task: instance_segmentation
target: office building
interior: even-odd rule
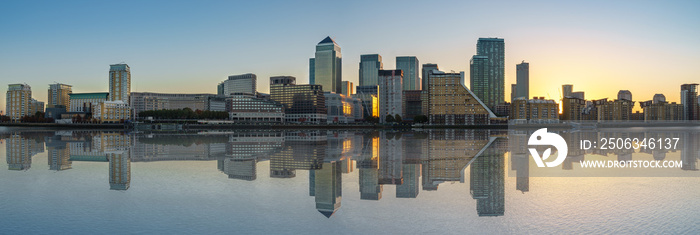
[[[110,65],[109,78],[109,101],[122,101],[127,104],[131,101],[129,100],[131,91],[131,80],[130,67],[126,64],[114,64]]]
[[[684,120],[700,120],[700,115],[698,105],[698,84],[682,84],[681,87],[681,103],[684,108]]]
[[[510,99],[512,103],[513,99],[518,98],[516,97],[517,95],[517,84],[511,84],[511,91],[510,96],[511,98]]]
[[[367,55],[361,55],[361,59],[359,65],[359,86],[367,86],[378,85],[378,71],[383,69],[382,57],[377,54],[369,54]]]
[[[31,87],[26,84],[10,84],[6,93],[6,114],[10,119],[11,121],[16,122],[20,121],[21,118],[28,115],[32,115],[35,113],[31,113],[31,109],[32,103],[31,104],[32,96]]]
[[[46,108],[51,108],[62,107],[67,110],[70,104],[70,96],[69,96],[72,92],[72,86],[65,84],[57,83],[55,84],[50,84],[48,91],[48,103],[46,104]]]
[[[116,101],[106,101],[102,102],[95,106],[92,114],[94,118],[98,120],[102,123],[122,123],[126,120],[130,119],[131,115],[131,110],[130,106],[126,103],[120,100]]]
[[[439,70],[438,65],[436,64],[427,63],[422,65],[422,82],[421,80],[422,85],[421,86],[422,90],[427,90],[430,74],[433,70]]]
[[[414,117],[419,115],[423,115],[423,101],[422,96],[423,90],[403,90],[403,108],[404,113],[401,117],[406,121],[413,121]]]
[[[229,113],[230,120],[235,123],[256,124],[280,124],[284,123],[285,117],[283,105],[274,101],[260,98],[250,94],[242,93],[238,94],[235,94],[228,98],[227,103],[227,109]]]
[[[422,84],[420,74],[420,67],[419,60],[414,56],[397,56],[396,59],[396,70],[402,70],[404,75],[403,78],[403,90],[421,90]]]
[[[636,102],[624,99],[619,99],[612,101],[605,99],[596,101],[596,107],[598,116],[597,120],[600,121],[614,120],[617,121],[625,121],[634,120],[632,117],[632,110]]]
[[[655,94],[653,97],[653,102],[654,104],[659,103],[667,102],[666,101],[665,95],[661,94]]]
[[[505,69],[505,55],[504,40],[500,38],[479,38],[477,45],[477,54],[473,57],[470,64],[473,75],[471,77],[471,88],[474,93],[478,97],[490,108],[505,101],[505,85],[504,81]]]
[[[576,121],[583,120],[582,114],[584,109],[586,106],[586,101],[582,99],[575,97],[569,96],[562,99],[562,113],[561,120]]]
[[[194,111],[198,110],[205,111],[226,111],[226,98],[222,96],[218,96],[213,94],[191,94],[169,93],[137,92],[133,92],[131,95],[131,106],[134,110],[136,117],[141,112],[145,111],[164,110],[171,110],[188,108]]]
[[[357,93],[353,97],[360,99],[362,103],[362,115],[363,119],[368,119],[366,118],[372,117],[379,118],[379,101],[378,97],[379,91],[379,85],[372,85],[370,86],[357,86]]]
[[[69,112],[92,113],[95,107],[108,100],[109,93],[74,93],[69,94],[70,106]]]
[[[526,98],[529,97],[529,63],[522,61],[522,63],[516,65],[516,76],[517,84],[515,97],[511,97],[511,99],[522,97]]]
[[[329,92],[324,92],[325,100],[325,104],[327,111],[327,123],[341,123],[345,124],[350,123],[354,123],[356,119],[356,113],[362,113],[361,107],[358,109],[357,105],[361,103],[360,100],[346,95]]]
[[[310,84],[315,85],[321,85],[323,91],[326,91],[338,93],[342,93],[342,87],[341,83],[342,79],[342,58],[340,46],[333,40],[329,37],[327,37],[316,45],[316,50],[314,59],[309,61],[314,63],[314,66],[310,65],[310,73],[315,74],[310,77]]]
[[[572,96],[573,90],[573,85],[571,84],[564,84],[566,85],[562,85],[562,96],[565,97]]]
[[[353,83],[349,81],[342,81],[342,94],[346,96],[350,96],[354,94],[355,94],[355,87]]]
[[[327,119],[327,113],[324,94],[321,85],[296,85],[296,77],[288,76],[270,77],[270,99],[283,105],[285,114],[285,123],[326,123]]]
[[[381,123],[386,123],[386,115],[403,115],[402,104],[403,106],[403,94],[402,90],[403,70],[380,70],[379,72],[379,117]]]
[[[257,75],[250,73],[239,75],[232,75],[228,77],[228,79],[220,83],[217,87],[217,94],[220,96],[230,96],[235,93],[239,93],[256,94],[257,90],[256,88],[257,80]]]
[[[489,124],[491,118],[497,117],[475,94],[464,85],[464,73],[446,73],[441,71],[433,70],[430,76],[428,87],[428,108],[427,112],[430,124],[451,125],[462,125]]]
[[[559,105],[553,100],[547,100],[542,97],[533,97],[533,99],[517,98],[512,102],[510,119],[517,123],[559,123],[559,114],[558,109]]]
[[[675,103],[677,102],[667,103],[664,98],[664,101],[660,101],[657,96],[658,94],[654,96],[654,100],[639,103],[643,110],[643,120],[648,121],[677,121],[684,120],[684,105],[680,104]]]

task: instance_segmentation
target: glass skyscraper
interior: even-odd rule
[[[423,64],[422,67],[422,90],[428,90],[429,78],[430,74],[432,70],[439,70],[439,69],[437,64],[433,64],[429,63],[427,64]]]
[[[504,79],[505,69],[505,60],[504,39],[498,38],[479,38],[477,45],[477,55],[472,58],[471,65],[473,71],[475,60],[480,63],[485,63],[485,65],[477,69],[485,69],[485,71],[478,71],[478,74],[471,74],[471,89],[489,108],[493,109],[496,105],[505,101],[504,95],[505,87]]]
[[[516,67],[516,82],[517,80],[516,86],[515,97],[511,97],[511,99],[517,98],[519,97],[523,97],[527,99],[529,96],[529,63],[523,61],[521,64],[517,64]]]
[[[366,55],[361,55],[361,60],[359,66],[359,86],[367,86],[378,85],[378,71],[383,69],[382,57],[377,54],[370,54]]]
[[[400,56],[396,58],[396,69],[404,71],[403,90],[421,90],[421,79],[419,75],[419,68],[420,70],[419,60],[414,56]]]
[[[313,84],[322,85],[323,91],[326,91],[338,93],[342,92],[341,82],[342,78],[342,59],[341,50],[338,44],[329,37],[327,37],[316,45],[316,49],[315,58],[310,59],[310,83]]]

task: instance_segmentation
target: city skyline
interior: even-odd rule
[[[277,7],[268,12],[262,4],[236,5],[251,12],[238,15],[209,14],[225,9],[228,3],[213,3],[207,6],[178,2],[152,16],[149,12],[160,5],[155,3],[140,3],[140,9],[126,9],[129,18],[114,20],[118,10],[109,10],[107,3],[80,4],[79,8],[69,3],[57,7],[52,3],[42,4],[8,3],[7,12],[0,17],[0,27],[8,36],[0,40],[0,50],[6,56],[0,57],[0,75],[8,84],[26,83],[33,87],[33,97],[40,101],[48,102],[46,89],[55,82],[72,85],[75,93],[107,91],[107,65],[124,62],[133,67],[132,92],[216,93],[215,85],[231,75],[253,73],[260,77],[258,84],[260,92],[270,92],[265,78],[282,75],[298,77],[298,84],[308,84],[308,58],[313,57],[315,43],[329,35],[344,49],[343,80],[359,84],[358,66],[361,54],[379,54],[384,57],[385,69],[395,69],[395,56],[417,56],[421,63],[437,63],[443,71],[469,72],[469,58],[476,53],[476,42],[479,37],[496,37],[506,39],[505,84],[516,83],[515,65],[524,59],[530,63],[531,96],[542,96],[559,101],[562,84],[575,84],[578,90],[585,91],[587,99],[614,98],[619,90],[630,90],[637,101],[651,100],[654,94],[661,93],[671,102],[680,102],[678,87],[682,84],[699,82],[700,69],[696,65],[700,58],[700,43],[693,42],[700,34],[700,29],[694,26],[700,19],[692,10],[698,8],[698,3],[679,4],[647,3],[616,3],[604,9],[583,3],[553,3],[543,7],[531,6],[536,4],[514,2],[502,10],[512,16],[479,21],[479,8],[492,7],[490,3],[454,3],[443,11],[447,13],[430,19],[408,19],[420,26],[410,29],[417,32],[422,26],[432,25],[434,34],[418,34],[411,40],[400,40],[409,35],[407,27],[385,28],[398,21],[388,16],[375,26],[367,26],[359,15],[370,14],[390,6],[400,9],[389,14],[420,10],[419,4],[404,4],[380,3],[374,8],[358,7],[351,3],[336,3],[339,12],[327,13],[320,6],[290,3],[274,3],[288,7]],[[314,17],[287,12],[288,8],[312,11],[323,16],[338,16],[342,23],[328,27],[332,23],[313,21]],[[242,20],[262,12],[271,18],[255,22]],[[518,24],[522,18],[538,13],[551,16],[530,18],[527,24]],[[164,16],[190,12],[189,17],[177,18]],[[673,35],[690,39],[667,43]],[[505,87],[505,99],[510,101],[510,86]],[[365,37],[364,30],[384,37]],[[5,97],[0,97],[0,109],[5,110]],[[114,29],[123,30],[126,34],[115,36]],[[288,34],[281,43],[278,33]],[[105,27],[116,22],[120,22],[119,26]],[[241,38],[239,32],[249,33]]]

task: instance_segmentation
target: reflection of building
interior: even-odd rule
[[[325,103],[325,98],[323,92],[322,87],[318,85],[296,85],[296,78],[289,76],[270,77],[270,99],[284,105],[285,119],[285,123],[325,123],[327,120],[327,115]]]
[[[419,193],[420,189],[420,170],[421,164],[403,164],[403,183],[396,186],[396,198],[416,198]]]
[[[379,156],[380,142],[377,131],[365,134],[362,146],[362,152],[357,163],[359,174],[359,182],[360,196],[362,200],[381,200],[383,187],[379,182]]]
[[[473,93],[464,84],[464,73],[449,73],[433,70],[430,74],[428,86],[428,97],[429,95],[428,109],[427,113],[431,124],[456,125],[488,124],[490,118],[496,118],[495,114]]]
[[[698,138],[698,134],[693,132],[687,132],[682,134],[680,138],[683,142],[681,154],[682,170],[688,170],[693,171],[698,170],[697,165],[698,158],[700,153],[700,148],[698,142],[700,138]]]
[[[110,189],[115,190],[127,190],[130,185],[131,175],[130,168],[131,164],[131,160],[129,156],[129,151],[128,150],[124,151],[108,152],[107,154],[107,158],[109,162],[109,177]]]
[[[399,185],[403,183],[403,169],[402,165],[403,163],[402,140],[401,142],[402,132],[393,132],[383,131],[380,133],[379,158],[379,184],[390,184]]]
[[[61,140],[59,136],[47,137],[46,147],[48,154],[48,164],[50,170],[59,171],[70,169],[72,168],[72,163],[70,160],[70,152],[67,142]]]
[[[223,160],[223,172],[228,175],[229,178],[234,179],[241,179],[251,181],[256,179],[256,166],[257,158],[239,159],[228,158]]]
[[[342,195],[342,179],[341,166],[336,162],[329,163],[323,163],[322,169],[314,170],[313,179],[314,177],[314,193],[316,204],[316,209],[325,216],[329,218],[340,208]]]
[[[316,47],[315,58],[310,59],[310,73],[312,73],[309,83],[323,86],[322,87],[323,91],[330,92],[341,93],[342,91],[341,83],[342,79],[342,60],[341,49],[337,43],[329,37],[327,37],[317,44]]]
[[[284,145],[278,153],[270,155],[270,177],[277,178],[292,178],[296,176],[296,169],[307,170],[311,170],[320,169],[326,154],[327,140],[326,134],[319,131],[300,131],[298,132],[288,132],[284,133],[285,137]]]
[[[499,155],[494,148],[488,148],[485,152],[474,160],[470,167],[470,192],[473,198],[477,200],[477,212],[479,216],[500,216],[504,215],[504,210],[505,206],[504,199],[504,172],[505,168],[502,155]]]
[[[34,140],[29,138],[25,138],[17,134],[13,134],[7,139],[6,148],[6,156],[7,160],[8,170],[28,170],[31,166],[31,157],[35,155],[40,152],[44,152],[44,146],[42,142],[38,142]]]
[[[8,90],[6,94],[6,115],[10,117],[12,121],[19,121],[23,117],[34,113],[30,113],[30,104],[32,95],[30,86],[26,84],[8,84]]]
[[[462,181],[464,170],[469,163],[483,148],[487,147],[489,142],[488,135],[484,131],[464,130],[431,130],[429,136],[427,151],[424,157],[422,165],[422,184],[424,190],[437,190],[440,183],[447,181]]]

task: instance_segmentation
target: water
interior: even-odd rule
[[[371,233],[411,234],[419,233],[698,233],[700,177],[514,177],[516,168],[508,151],[507,132],[502,130],[441,130],[398,132],[390,131],[316,131],[144,134],[114,131],[3,129],[1,133],[0,155],[7,156],[7,161],[0,161],[0,223],[4,233],[207,233],[270,233],[274,234]]]

